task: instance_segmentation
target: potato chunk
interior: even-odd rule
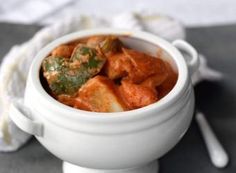
[[[99,112],[118,112],[127,110],[125,105],[119,96],[118,92],[117,92],[115,84],[111,80],[106,77],[101,76],[97,76],[89,80],[80,88],[79,93],[79,98],[88,105],[92,111]]]

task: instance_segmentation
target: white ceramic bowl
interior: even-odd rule
[[[36,136],[40,143],[56,156],[67,162],[64,166],[64,172],[79,172],[93,173],[97,172],[136,173],[156,173],[158,168],[156,160],[174,147],[184,134],[189,126],[194,110],[194,94],[190,78],[191,74],[198,68],[199,59],[194,48],[184,41],[180,40],[174,41],[172,44],[156,36],[144,32],[128,30],[106,29],[96,29],[77,32],[67,35],[56,40],[48,45],[40,51],[33,62],[28,76],[24,102],[23,104],[17,101],[12,104],[10,110],[10,116],[15,123],[23,130]],[[152,54],[156,54],[158,48],[164,49],[163,57],[167,59],[178,72],[178,79],[176,84],[172,90],[163,98],[158,102],[142,108],[130,111],[115,113],[98,113],[85,111],[72,108],[61,103],[52,98],[44,89],[40,82],[39,73],[42,60],[58,45],[69,42],[73,40],[89,36],[102,34],[113,34],[123,36],[122,40],[127,46]],[[182,55],[178,49],[181,49],[189,54],[188,60]]]

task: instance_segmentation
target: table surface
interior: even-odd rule
[[[216,169],[211,163],[201,135],[195,121],[193,121],[187,133],[176,147],[160,159],[160,173],[167,173],[231,173],[236,172],[236,86],[236,82],[235,78],[236,72],[236,25],[230,25],[226,26],[205,27],[197,28],[187,28],[187,39],[196,49],[207,57],[210,66],[220,71],[224,74],[224,79],[220,82],[202,82],[195,87],[196,99],[196,107],[205,113],[209,122],[228,153],[230,158],[230,163],[225,169]],[[17,152],[9,153],[0,153],[0,173],[40,173],[44,172],[51,173],[61,173],[61,161],[51,154],[44,148],[33,138],[30,142]],[[40,26],[0,23],[0,59],[8,52],[11,46],[21,43],[29,39],[34,33],[40,29]]]

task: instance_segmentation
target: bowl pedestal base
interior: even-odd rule
[[[158,170],[159,166],[157,161],[155,161],[141,167],[132,168],[126,169],[121,169],[115,170],[117,169],[109,170],[93,169],[81,167],[76,165],[71,164],[67,162],[63,162],[63,173],[158,173]]]

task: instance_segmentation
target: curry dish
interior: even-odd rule
[[[168,62],[160,58],[160,55],[152,56],[139,51],[131,49],[122,43],[119,37],[109,35],[107,36],[95,36],[79,40],[66,44],[61,45],[55,48],[42,62],[42,77],[45,82],[42,82],[49,94],[60,102],[69,106],[79,109],[97,112],[115,112],[131,110],[146,106],[156,102],[165,96],[174,86],[177,80],[177,74]]]

